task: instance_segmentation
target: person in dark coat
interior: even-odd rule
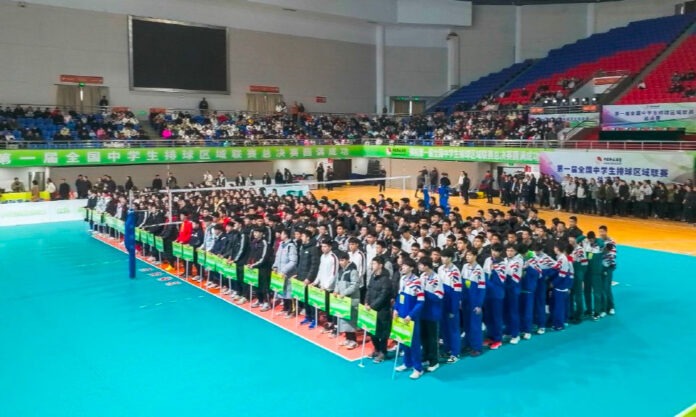
[[[154,179],[153,179],[151,188],[156,191],[158,191],[162,189],[163,187],[163,182],[159,175],[157,174],[156,174]]]
[[[65,178],[63,178],[60,183],[58,191],[60,199],[62,200],[66,200],[70,199],[70,185],[67,183]]]
[[[372,356],[375,363],[380,363],[384,361],[387,354],[387,343],[391,328],[391,308],[392,284],[390,275],[384,266],[384,258],[380,256],[376,256],[372,261],[372,276],[368,285],[365,300],[365,307],[369,310],[373,310],[377,312],[377,322],[375,334],[371,337],[374,348]]]

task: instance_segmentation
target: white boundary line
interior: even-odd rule
[[[696,402],[689,407],[678,414],[674,417],[685,417],[689,416],[692,412],[694,412],[693,415],[696,415]]]
[[[157,265],[151,264],[140,259],[136,256],[137,261],[148,266],[156,269],[181,281],[194,287],[215,298],[223,301],[253,316],[263,320],[285,331],[303,339],[308,342],[329,352],[349,362],[356,362],[361,358],[351,360],[343,356],[339,353],[331,350],[304,336],[298,333],[293,332],[281,326],[272,320],[256,314],[247,309],[235,304],[230,300],[217,296],[190,282],[161,268]],[[90,236],[94,239],[98,241],[122,252],[127,253],[124,249],[110,244],[101,240],[94,236]]]

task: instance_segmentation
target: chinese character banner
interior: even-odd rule
[[[541,149],[531,148],[459,147],[435,146],[383,146],[338,145],[334,146],[280,146],[231,148],[219,147],[170,148],[76,149],[62,149],[0,150],[0,167],[73,166],[102,165],[120,165],[170,163],[221,162],[327,158],[344,159],[361,157],[380,158],[394,158],[436,160],[537,164]]]
[[[537,120],[544,121],[554,120],[552,121],[560,120],[568,127],[573,128],[581,125],[585,127],[595,127],[599,126],[600,116],[598,112],[594,112],[592,113],[578,113],[556,114],[530,114],[529,117],[530,122]]]
[[[280,146],[231,148],[217,147],[168,148],[80,149],[65,149],[55,150],[47,149],[25,150],[0,150],[0,167],[66,166],[148,164],[167,163],[254,161],[284,159],[343,158],[360,157],[363,153],[362,146],[356,145],[342,146]]]
[[[653,183],[658,181],[665,182],[685,182],[693,177],[694,167],[694,156],[688,153],[676,152],[620,152],[594,151],[584,152],[559,150],[552,152],[542,152],[540,156],[540,172],[553,177],[560,182],[567,174],[573,177],[603,179],[618,177],[625,180],[649,180]]]
[[[696,133],[696,103],[665,103],[661,104],[625,105],[608,105],[603,107],[602,112],[602,130],[638,129],[661,128],[668,128],[675,129],[684,128],[687,133]]]
[[[542,149],[534,148],[507,148],[485,147],[462,147],[440,146],[396,146],[365,146],[363,156],[370,158],[386,158],[459,161],[468,162],[489,162],[512,163],[538,164]]]

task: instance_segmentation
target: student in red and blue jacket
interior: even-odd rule
[[[462,311],[464,315],[465,332],[466,330],[465,341],[466,347],[470,349],[470,355],[474,357],[481,355],[483,344],[482,321],[482,312],[483,304],[486,292],[486,281],[483,269],[477,262],[477,254],[472,251],[468,251],[465,256],[466,263],[462,266],[462,279],[466,284],[467,291],[463,293]]]
[[[543,251],[543,245],[539,242],[534,242],[531,247],[531,256],[525,261],[524,268],[524,272],[521,283],[520,304],[520,327],[521,337],[526,340],[531,339],[531,334],[533,322],[534,310],[534,302],[536,289],[539,282],[542,278],[542,270],[537,261],[535,256],[537,252]]]
[[[425,300],[421,316],[421,334],[423,345],[423,359],[429,362],[428,371],[432,372],[439,368],[438,335],[438,326],[442,318],[443,303],[444,291],[442,283],[439,279],[437,273],[433,272],[431,259],[426,256],[418,260],[418,267],[421,274],[421,280],[423,283],[425,295]]]
[[[413,368],[413,372],[410,376],[411,379],[417,379],[423,374],[421,339],[421,328],[420,319],[425,301],[425,294],[421,277],[413,273],[416,266],[415,262],[409,258],[403,258],[403,262],[401,266],[401,276],[398,295],[394,307],[394,320],[398,317],[408,321],[414,321],[414,328],[411,347],[403,345],[404,355],[403,364],[396,368],[397,373]]]
[[[510,343],[515,344],[519,343],[520,323],[520,311],[519,302],[524,261],[521,255],[519,255],[517,246],[511,244],[506,246],[506,257],[504,261],[506,278],[505,287],[504,320],[506,334],[510,336]]]
[[[565,326],[566,315],[568,306],[568,299],[570,288],[572,288],[573,272],[572,262],[569,256],[573,249],[567,243],[558,241],[554,247],[554,251],[557,257],[557,261],[553,268],[555,272],[551,282],[553,287],[552,304],[552,323],[554,330],[563,330]]]
[[[487,340],[483,342],[493,350],[499,348],[502,344],[503,318],[503,305],[505,293],[506,267],[501,256],[503,249],[501,244],[494,244],[491,248],[491,256],[486,259],[484,263],[483,268],[487,285],[485,294],[484,321],[486,325],[487,333]]]
[[[553,267],[557,262],[544,252],[544,248],[542,243],[541,250],[536,250],[540,247],[535,247],[535,255],[534,257],[536,265],[541,269],[541,276],[537,284],[534,294],[534,316],[533,321],[537,328],[536,333],[540,335],[544,334],[547,322],[546,306],[547,304],[547,281],[553,271]]]
[[[448,363],[457,363],[461,348],[460,310],[462,303],[462,284],[460,270],[452,262],[455,252],[452,248],[444,248],[441,253],[441,258],[443,263],[438,269],[438,276],[443,285],[444,290],[443,311],[441,325],[441,337],[443,340],[445,349],[449,354]]]

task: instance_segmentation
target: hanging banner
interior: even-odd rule
[[[373,158],[385,158],[431,160],[441,160],[471,162],[488,162],[511,163],[538,164],[538,159],[542,149],[534,148],[524,148],[468,147],[434,146],[374,146],[364,146],[364,157]]]
[[[332,146],[316,146],[219,147],[116,148],[91,149],[36,149],[0,150],[0,168],[51,166],[61,167],[70,166],[89,166],[215,162],[256,161],[294,159],[345,159],[363,157],[376,158],[421,159],[473,162],[489,162],[537,164],[541,148],[519,148],[427,146],[338,145]]]
[[[329,314],[338,317],[346,319],[350,319],[351,315],[351,311],[352,299],[349,297],[341,297],[337,296],[332,293],[330,296],[329,309]]]
[[[625,180],[634,180],[639,181],[650,180],[654,183],[658,181],[665,182],[685,182],[693,177],[694,169],[694,156],[683,152],[601,151],[588,151],[584,152],[560,150],[541,154],[540,161],[540,173],[551,176],[559,183],[567,174],[573,177],[586,178],[605,179],[618,177]]]
[[[558,120],[562,121],[565,126],[571,128],[581,125],[587,127],[595,127],[599,126],[600,119],[600,115],[597,111],[593,113],[578,113],[556,114],[530,114],[528,118],[530,122],[538,121]]]
[[[685,129],[686,133],[696,133],[696,103],[692,102],[686,103],[664,103],[633,105],[607,105],[602,108],[602,130],[634,130]]]
[[[409,347],[411,346],[413,333],[414,329],[414,322],[410,320],[407,324],[404,319],[398,317],[392,321],[391,331],[389,337],[394,340]]]
[[[376,310],[367,310],[363,304],[358,304],[358,313],[357,324],[358,328],[363,328],[366,332],[374,334],[376,332],[377,314]]]

